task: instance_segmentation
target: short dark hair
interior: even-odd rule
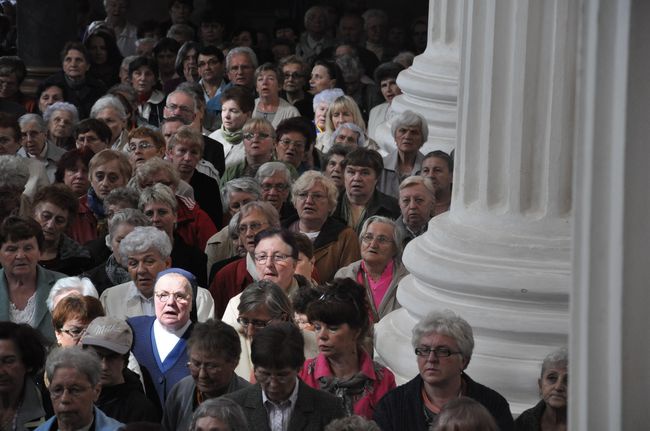
[[[5,112],[0,112],[0,128],[9,128],[13,130],[15,142],[19,143],[21,135],[21,132],[16,116],[12,114]]]
[[[255,104],[255,99],[251,92],[247,89],[238,86],[234,86],[222,92],[221,99],[222,106],[226,101],[231,100],[235,101],[243,113],[253,112]]]
[[[9,340],[13,342],[19,354],[21,361],[25,367],[28,375],[33,376],[41,370],[45,364],[46,354],[46,340],[40,332],[27,324],[20,324],[8,321],[0,321],[0,340]]]
[[[322,169],[324,170],[333,155],[338,155],[344,158],[352,151],[352,148],[345,145],[336,143],[332,145],[327,153],[323,155],[323,165]]]
[[[251,349],[251,359],[254,367],[262,367],[274,370],[285,369],[283,368],[300,369],[305,361],[304,350],[304,340],[300,331],[293,323],[287,322],[279,322],[267,326],[256,333],[253,339]]]
[[[298,287],[297,291],[291,295],[291,299],[293,307],[295,312],[302,314],[307,314],[307,310],[310,304],[318,299],[322,294],[322,292],[308,285]]]
[[[78,123],[74,131],[73,135],[76,139],[80,133],[81,134],[87,133],[91,131],[95,132],[99,139],[107,145],[111,144],[112,133],[110,129],[104,121],[99,120],[92,118],[87,118]]]
[[[310,259],[314,257],[314,249],[312,241],[304,234],[300,232],[292,232],[299,254],[301,252]]]
[[[8,241],[15,242],[23,240],[28,240],[33,237],[35,237],[37,241],[38,247],[42,250],[44,239],[41,227],[35,220],[30,217],[10,216],[5,219],[0,227],[0,247]]]
[[[339,65],[335,62],[327,60],[320,59],[315,61],[313,67],[320,66],[325,67],[328,71],[329,77],[336,80],[336,88],[340,88],[345,94],[346,89],[344,77],[343,73]]]
[[[0,59],[0,76],[5,76],[11,73],[15,74],[18,86],[24,81],[27,72],[26,67],[24,61],[20,57],[16,56],[2,56]]]
[[[454,168],[454,160],[452,156],[445,152],[441,150],[436,150],[428,153],[424,156],[423,161],[429,158],[435,157],[445,161],[447,164],[448,169],[450,173],[452,173]]]
[[[201,350],[220,357],[228,362],[238,362],[241,354],[241,347],[239,337],[235,329],[229,325],[219,320],[209,319],[206,322],[196,324],[188,341],[188,350]]]
[[[164,51],[171,51],[175,56],[180,48],[180,44],[174,38],[162,37],[156,44],[153,49],[154,57],[158,55]]]
[[[211,56],[216,56],[220,63],[224,63],[225,59],[223,52],[218,48],[216,46],[208,45],[206,46],[202,46],[198,51],[198,55]]]
[[[375,70],[374,77],[375,83],[379,86],[383,80],[390,79],[396,79],[400,72],[405,69],[403,65],[393,62],[388,62],[380,64]]]
[[[83,148],[70,150],[63,154],[57,163],[57,169],[55,173],[55,183],[63,183],[66,170],[75,170],[78,161],[81,161],[89,169],[89,163],[94,154],[90,148],[85,147]]]
[[[278,139],[285,134],[293,132],[297,132],[303,135],[307,139],[306,151],[313,145],[316,139],[316,134],[315,129],[311,122],[303,117],[300,116],[296,117],[288,118],[280,122],[276,128],[276,135]]]
[[[139,56],[129,63],[129,77],[131,77],[134,72],[141,67],[148,67],[152,71],[156,78],[157,81],[158,77],[158,66],[156,60],[153,58],[143,56]]]
[[[70,50],[76,50],[82,53],[86,62],[90,65],[91,61],[90,56],[85,46],[82,42],[76,41],[70,41],[65,44],[63,49],[60,54],[61,59],[62,63]]]
[[[187,6],[192,10],[194,9],[194,0],[170,0],[169,3],[168,9],[171,9],[175,3],[180,3]]]
[[[68,227],[72,222],[77,214],[79,204],[77,198],[69,188],[62,184],[58,183],[43,187],[35,194],[32,205],[34,209],[40,202],[48,202],[68,212]]]
[[[367,167],[373,169],[378,177],[380,177],[384,168],[382,156],[377,151],[361,147],[362,148],[357,148],[348,153],[342,163],[342,167],[345,169],[348,165]]]
[[[292,249],[291,254],[292,258],[297,259],[299,252],[295,237],[291,231],[284,229],[271,228],[260,231],[256,234],[254,240],[255,247],[264,239],[271,237],[277,236]]]

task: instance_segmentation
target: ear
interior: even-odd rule
[[[98,399],[100,395],[101,391],[101,387],[102,387],[101,383],[97,383],[97,385],[92,389],[93,391],[93,400],[95,403]]]
[[[165,268],[170,268],[172,263],[171,257],[168,257],[165,261]]]

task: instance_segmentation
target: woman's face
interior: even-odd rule
[[[341,107],[332,111],[331,114],[333,125],[335,131],[341,124],[348,123],[354,123],[354,119],[353,115],[351,111],[344,107]]]
[[[271,134],[271,132],[265,129],[255,130],[248,133],[244,133],[244,140],[243,138],[245,153],[247,157],[263,159],[264,158],[271,158],[274,145],[274,140]]]
[[[90,175],[90,179],[91,185],[99,198],[103,200],[113,189],[126,186],[129,178],[124,175],[120,169],[119,160],[112,160],[94,168],[94,170]]]
[[[52,244],[58,244],[62,235],[67,227],[69,218],[69,212],[50,202],[44,201],[36,205],[33,212],[33,218],[38,222],[42,229],[45,241]]]
[[[252,194],[247,192],[241,191],[233,191],[229,197],[229,211],[231,216],[237,213],[243,205],[249,202],[256,200],[256,197]]]
[[[189,82],[196,82],[198,77],[198,65],[197,61],[198,53],[195,49],[190,49],[186,54],[183,60],[183,72],[185,79]]]
[[[238,104],[233,100],[228,100],[223,103],[221,115],[224,128],[229,131],[236,131],[241,129],[245,123],[250,117],[250,113],[244,113],[240,108]]]
[[[324,224],[329,215],[331,209],[326,188],[321,182],[315,182],[311,187],[305,190],[298,192],[295,197],[297,211],[301,222],[305,222],[310,225],[319,224]]]
[[[48,107],[57,102],[63,101],[63,91],[60,87],[56,86],[50,86],[44,90],[41,94],[39,98],[39,109],[43,114]]]
[[[252,310],[243,313],[239,313],[238,321],[241,325],[240,332],[242,332],[246,338],[252,340],[256,331],[261,329],[270,323],[273,319],[266,305],[262,304]],[[242,325],[241,321],[249,323],[247,326]]]
[[[326,116],[329,105],[326,103],[320,103],[317,107],[316,111],[315,112],[315,122],[317,126],[320,130],[325,130],[326,124]]]
[[[129,161],[134,169],[145,163],[149,159],[156,157],[162,158],[164,154],[162,148],[157,148],[151,137],[143,137],[137,138],[133,137],[129,142],[127,149],[129,156]]]
[[[233,42],[235,46],[248,47],[252,47],[253,45],[253,39],[251,34],[247,31],[243,31],[237,35],[233,38]]]
[[[3,358],[2,373],[2,378],[0,378],[0,396],[4,396],[8,394],[21,394],[23,389],[26,375],[28,371],[24,363],[20,350],[16,345],[12,339],[0,339],[0,358]]]
[[[415,126],[401,126],[396,129],[395,134],[395,139],[398,150],[401,154],[411,154],[416,153],[423,146],[423,136],[420,128]]]
[[[55,138],[67,138],[72,136],[73,128],[73,116],[71,112],[63,110],[56,110],[52,115],[49,122],[48,127],[50,135]]]
[[[567,409],[568,381],[568,371],[567,367],[555,366],[546,370],[538,382],[541,396],[547,406],[554,409]]]
[[[108,52],[106,44],[103,38],[99,36],[91,37],[88,43],[88,50],[91,58],[91,62],[97,65],[101,65],[106,63],[108,59]]]
[[[331,78],[328,70],[325,66],[317,65],[312,68],[311,77],[309,82],[310,88],[309,92],[314,95],[315,95],[326,89],[330,89],[335,87],[336,80]]]
[[[329,325],[323,322],[317,320],[312,322],[317,340],[319,352],[327,358],[335,358],[356,349],[357,344],[360,332],[352,328],[346,323],[338,325]]]
[[[159,52],[155,57],[158,64],[159,72],[163,75],[168,75],[174,73],[174,68],[176,56],[176,53],[168,50],[164,50]]]
[[[6,241],[0,248],[0,263],[5,271],[5,273],[15,277],[36,277],[36,268],[41,255],[36,238],[33,237],[25,240],[11,241]]]
[[[291,256],[291,247],[283,241],[280,236],[270,236],[260,241],[254,250],[255,264],[258,275],[260,279],[272,281],[286,292],[292,284],[293,278],[296,268],[296,261]]]
[[[151,202],[144,206],[144,213],[151,221],[153,226],[154,226],[158,229],[164,231],[171,239],[173,236],[174,226],[177,220],[176,214],[171,207],[163,203],[155,202]]]
[[[156,76],[150,68],[146,66],[142,66],[137,69],[132,73],[131,78],[131,84],[138,94],[149,94],[156,82]]]
[[[111,131],[111,144],[116,141],[119,136],[126,127],[126,120],[121,119],[118,113],[115,109],[109,107],[104,109],[97,113],[96,119],[103,121],[107,125]]]
[[[263,98],[274,97],[278,97],[280,89],[278,79],[276,73],[273,71],[262,71],[258,76],[256,80],[256,88],[259,95]]]
[[[304,159],[307,145],[307,139],[301,132],[295,131],[291,131],[280,136],[276,144],[276,151],[277,159],[290,164],[297,168],[301,164]]]
[[[110,245],[114,258],[120,263],[121,259],[119,251],[119,246],[122,240],[130,233],[134,230],[134,226],[130,224],[126,223],[122,223],[116,227],[110,241]]]
[[[391,225],[379,222],[374,222],[369,225],[365,234],[362,238],[361,251],[362,258],[366,263],[385,266],[396,254],[397,250],[394,241],[394,231]]]
[[[82,335],[89,323],[85,323],[77,316],[67,319],[61,328],[54,331],[59,345],[63,347],[70,347],[78,345]]]
[[[76,165],[70,169],[65,169],[64,174],[63,181],[73,192],[77,196],[83,196],[88,190],[90,183],[88,176],[88,167],[84,164],[82,160],[77,160]]]
[[[343,169],[342,164],[344,156],[337,154],[332,154],[325,168],[324,174],[328,177],[333,180],[338,189],[340,190],[344,189]]]
[[[228,361],[224,359],[223,355],[216,352],[194,348],[189,353],[188,367],[198,390],[208,397],[217,397],[228,387],[233,377],[233,373],[238,361]]]
[[[380,89],[383,96],[386,101],[390,104],[394,98],[402,93],[401,89],[397,84],[395,78],[389,78],[381,81],[380,85]]]

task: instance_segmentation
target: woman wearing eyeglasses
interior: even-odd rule
[[[418,375],[410,381],[388,393],[379,403],[375,410],[374,419],[383,431],[403,430],[428,431],[443,407],[450,401],[462,396],[472,398],[484,406],[495,419],[500,430],[510,431],[515,428],[508,403],[499,393],[474,381],[464,372],[470,361],[474,346],[473,331],[468,322],[449,310],[432,312],[417,323],[412,332],[412,341],[419,371]]]
[[[263,164],[273,159],[273,152],[276,135],[275,130],[270,122],[262,118],[252,118],[244,124],[242,131],[243,133],[243,142],[245,155],[244,160],[236,164],[226,167],[225,171],[221,179],[222,184],[232,179],[244,176],[255,177],[258,168]]]
[[[166,145],[164,137],[160,132],[149,127],[141,126],[128,133],[128,142],[126,149],[132,167],[134,171],[148,160],[154,157],[164,158]]]
[[[100,300],[91,296],[70,295],[65,297],[59,301],[52,312],[52,320],[58,345],[62,347],[68,347],[78,345],[83,334],[91,321],[97,317],[106,315]]]
[[[299,376],[308,386],[326,391],[342,399],[347,415],[357,415],[371,419],[376,406],[380,399],[395,387],[395,379],[392,372],[372,360],[367,348],[371,325],[366,294],[362,287],[350,279],[335,279],[332,283],[325,286],[325,291],[321,297],[308,306],[307,315],[315,330],[319,353],[317,357],[306,361]]]
[[[404,234],[400,227],[391,219],[381,216],[373,216],[364,221],[359,239],[361,254],[361,259],[337,271],[334,278],[350,278],[365,287],[368,298],[372,299],[370,305],[373,321],[376,322],[392,311],[400,307],[396,297],[399,281],[409,273],[401,262],[402,247]]]

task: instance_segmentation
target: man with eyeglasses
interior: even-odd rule
[[[222,51],[215,46],[206,46],[199,49],[198,56],[198,70],[200,78],[199,83],[203,91],[206,105],[206,110],[215,116],[216,122],[214,125],[218,129],[221,125],[221,95],[227,85],[224,79],[224,57]]]
[[[272,431],[317,430],[323,429],[331,421],[345,414],[337,398],[325,392],[311,388],[305,384],[297,377],[304,361],[304,340],[299,330],[294,324],[287,322],[279,322],[259,330],[252,342],[252,360],[257,384],[225,396],[235,401],[244,409],[250,429],[268,429]]]
[[[259,183],[262,190],[262,200],[271,203],[278,212],[282,221],[295,215],[296,211],[289,198],[293,175],[289,164],[278,161],[271,161],[263,164],[258,170],[255,177],[256,181]]]

